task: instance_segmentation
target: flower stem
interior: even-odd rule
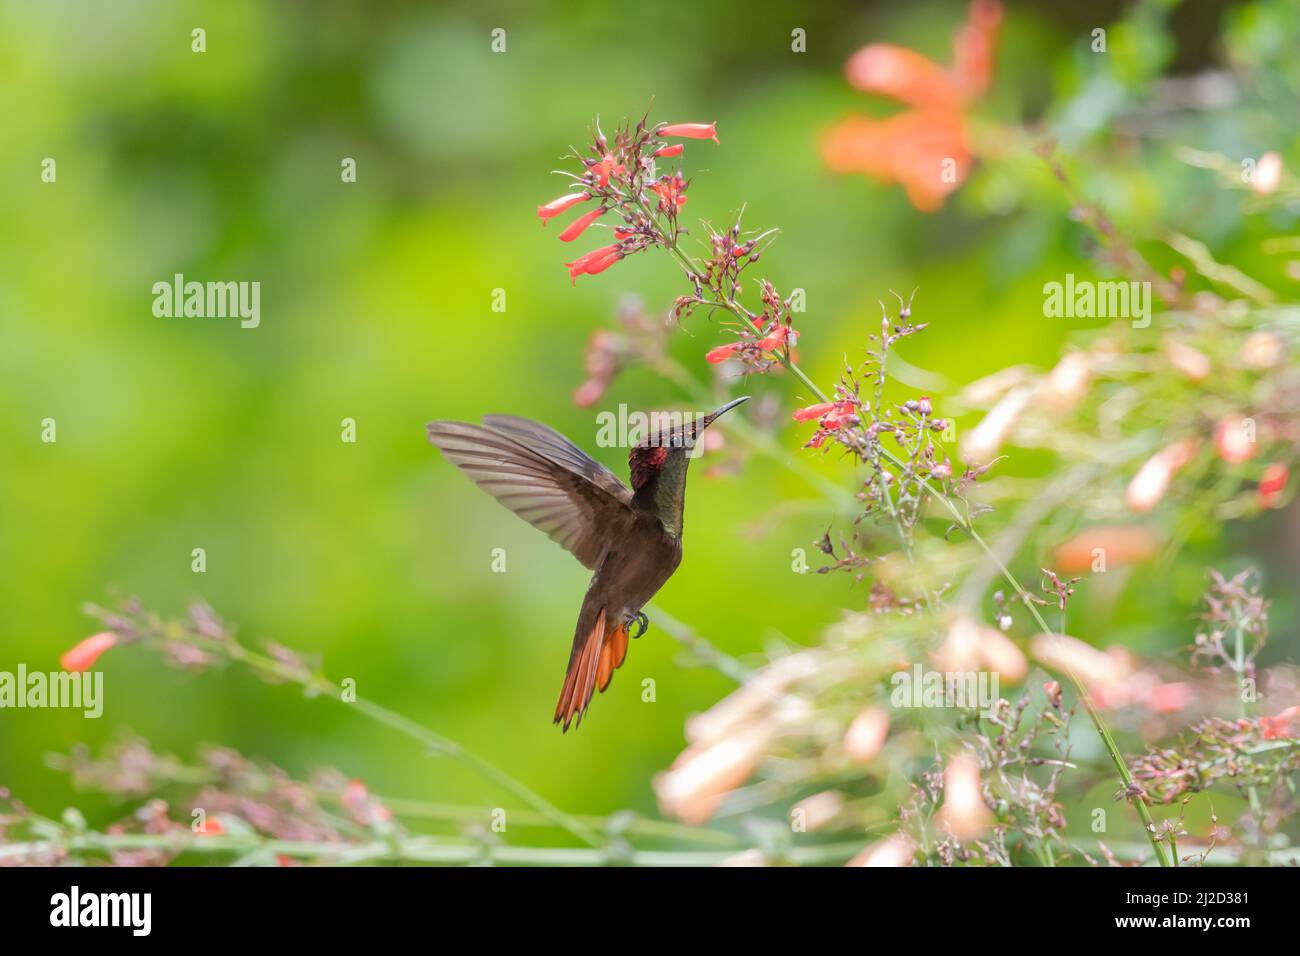
[[[368,699],[358,696],[351,700],[345,698],[343,688],[320,675],[295,667],[230,641],[197,638],[205,647],[272,677],[297,684],[313,695],[321,695],[357,710],[371,719],[416,741],[432,753],[452,757],[484,779],[500,787],[575,837],[592,846],[603,846],[601,835],[585,823],[562,810],[503,770],[454,741],[410,719]]]

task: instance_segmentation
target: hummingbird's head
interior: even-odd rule
[[[742,396],[705,415],[688,414],[685,419],[661,426],[632,448],[629,454],[629,463],[633,489],[638,490],[667,469],[671,472],[684,471],[687,459],[694,456],[698,441],[706,429],[724,413],[748,400],[749,396]]]

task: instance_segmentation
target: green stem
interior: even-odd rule
[[[418,742],[431,752],[451,757],[464,765],[482,778],[500,787],[577,838],[597,848],[603,844],[601,836],[589,826],[554,805],[520,781],[461,745],[383,706],[358,696],[352,701],[345,700],[343,688],[321,676],[288,666],[274,658],[225,641],[201,640],[205,646],[267,674],[299,685],[311,693],[319,694],[358,711],[370,718]]]
[[[105,834],[94,831],[65,834],[62,839],[0,845],[0,860],[16,860],[57,852],[109,852],[117,850],[151,850],[176,853],[259,855],[269,859],[279,856],[340,864],[391,862],[469,864],[486,862],[513,865],[571,866],[634,865],[656,867],[713,866],[733,855],[734,850],[663,851],[533,847],[483,843],[446,843],[422,836],[360,843],[323,843],[270,839],[254,836],[207,836],[189,833],[165,834]],[[861,841],[854,841],[795,848],[786,852],[783,858],[801,865],[840,864],[862,850]]]

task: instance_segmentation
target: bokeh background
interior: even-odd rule
[[[947,61],[961,3],[429,4],[3,1],[0,16],[0,669],[53,669],[61,652],[94,628],[80,605],[128,594],[167,614],[200,595],[253,642],[266,637],[320,657],[328,675],[468,746],[570,811],[654,810],[650,780],[682,747],[682,722],[730,689],[716,672],[681,666],[679,646],[651,627],[577,733],[562,737],[550,723],[587,574],[568,555],[471,486],[425,442],[426,420],[522,413],[554,425],[624,475],[623,452],[594,447],[599,409],[686,407],[679,389],[644,370],[622,375],[593,410],[574,407],[586,341],[631,293],[658,311],[683,289],[666,258],[646,255],[571,287],[554,229],[539,229],[534,207],[564,190],[551,171],[599,113],[608,126],[652,107],[657,121],[717,121],[722,145],[690,144],[688,220],[726,221],[744,201],[749,225],[779,225],[783,235],[760,267],[781,289],[806,289],[801,362],[825,383],[879,322],[879,299],[917,289],[915,316],[932,327],[902,349],[907,362],[948,383],[937,395],[1009,364],[1049,365],[1070,336],[1104,321],[1042,318],[1042,283],[1094,274],[1064,195],[1032,151],[1004,142],[936,215],[917,213],[900,189],[826,171],[817,139],[843,116],[896,110],[847,87],[842,64],[863,43],[887,39]],[[1172,155],[1177,142],[1233,156],[1296,155],[1295,103],[1294,4],[1010,4],[985,117],[1056,138],[1119,227],[1144,240],[1152,223],[1189,230],[1229,259],[1290,223],[1240,215],[1240,197]],[[103,821],[117,811],[101,798],[78,796],[44,756],[132,732],[185,757],[201,742],[230,746],[301,772],[334,765],[380,793],[494,807],[504,798],[475,777],[344,711],[236,672],[187,674],[130,649],[104,658],[107,709],[99,722],[56,710],[0,712],[0,783],[47,813],[75,801]],[[792,514],[755,539],[741,532],[782,501],[810,498],[808,482],[777,462],[753,458],[739,475],[691,480],[684,563],[657,602],[733,655],[804,642],[868,595],[846,577],[790,574],[791,552],[826,531],[826,515]],[[1206,566],[1258,563],[1276,608],[1268,660],[1294,658],[1296,555],[1276,529],[1295,517],[1274,515],[1230,532],[1200,528],[1160,589],[1134,588],[1094,624],[1081,612],[1078,631],[1153,653],[1187,644]],[[1157,114],[1141,139],[1116,121],[1165,77],[1225,68],[1244,55],[1272,65],[1273,90],[1203,115],[1192,133]],[[151,285],[180,271],[189,279],[261,281],[261,328],[245,330],[232,320],[154,318]],[[672,353],[703,378],[703,351],[728,339],[701,311],[673,338]],[[793,425],[781,437],[789,455],[849,486],[852,475],[799,449],[805,435]],[[790,404],[803,397],[788,377],[766,376],[745,389]],[[1248,262],[1264,281],[1285,285],[1284,259]],[[1088,52],[1089,30],[1111,26],[1109,56]],[[492,548],[507,549],[508,573],[490,573]],[[57,184],[40,182],[43,158],[57,159]],[[357,160],[357,183],[340,182],[342,158]],[[40,442],[42,419],[57,420],[57,444]],[[357,420],[357,443],[340,441],[341,419]],[[492,53],[489,32],[507,29],[507,52]],[[191,53],[192,28],[207,30],[207,52]],[[807,53],[790,51],[793,28],[807,30]],[[207,573],[191,572],[194,547],[207,549]],[[640,701],[643,678],[657,681],[657,702]],[[491,311],[493,289],[506,290],[506,312]]]

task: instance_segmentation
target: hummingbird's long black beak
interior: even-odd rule
[[[699,430],[701,432],[726,412],[749,400],[749,396],[743,396],[730,401],[713,412],[704,416]]]

